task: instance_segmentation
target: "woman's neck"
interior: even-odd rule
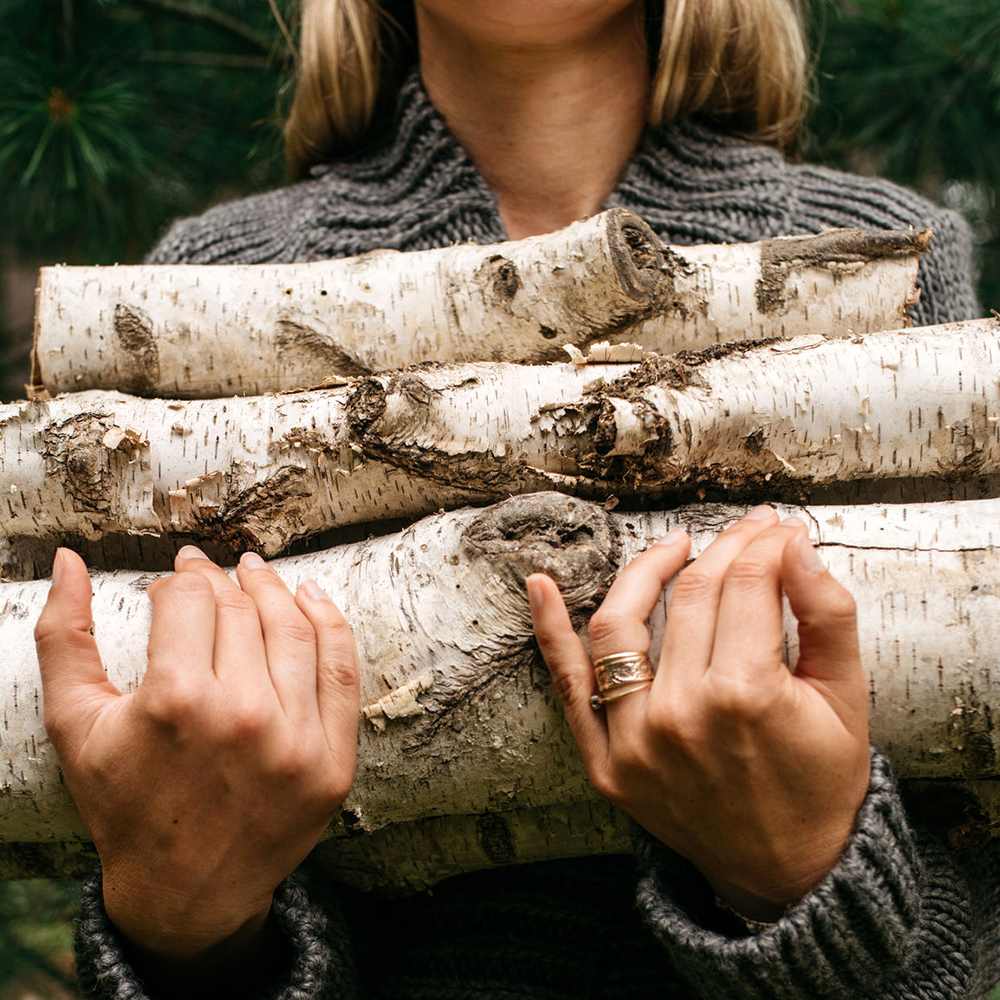
[[[646,118],[649,75],[641,17],[642,4],[628,6],[598,29],[556,44],[535,44],[513,32],[502,43],[475,37],[417,5],[422,80],[432,101],[499,200],[501,219],[511,239],[552,231],[600,210],[639,142]]]

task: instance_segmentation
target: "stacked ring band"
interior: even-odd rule
[[[644,688],[653,681],[654,673],[648,655],[643,652],[623,652],[599,658],[593,665],[599,693],[591,697],[591,706],[596,710],[608,702],[617,700]]]

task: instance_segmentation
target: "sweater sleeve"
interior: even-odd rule
[[[852,837],[839,862],[821,883],[768,930],[755,934],[726,933],[703,902],[710,889],[690,864],[643,832],[636,835],[640,867],[637,903],[646,923],[668,951],[669,961],[696,997],[738,997],[742,1000],[791,1000],[833,998],[840,1000],[979,1000],[988,996],[1000,972],[997,899],[1000,856],[995,840],[960,856],[947,852],[936,839],[911,828],[885,758],[875,752],[868,795],[859,812]]]
[[[293,873],[275,891],[272,913],[283,947],[282,966],[270,981],[260,985],[259,1000],[356,1000],[358,994],[349,933],[342,915],[333,906],[323,910],[310,899],[303,878]],[[82,887],[80,913],[75,932],[75,947],[78,978],[82,995],[90,1000],[146,1000],[157,996],[156,983],[144,983],[131,964],[123,941],[104,911],[100,868]]]

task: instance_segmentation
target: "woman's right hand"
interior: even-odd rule
[[[83,560],[62,548],[54,563],[52,588],[35,632],[43,685],[46,723],[66,781],[101,857],[106,911],[121,932],[151,958],[191,962],[232,940],[252,940],[264,925],[276,887],[307,855],[348,793],[354,776],[359,705],[358,674],[351,631],[339,610],[311,580],[294,595],[259,557],[245,554],[238,567],[239,586],[195,548],[186,546],[177,556],[175,575],[157,580],[147,590],[153,605],[147,672],[133,694],[121,694],[106,677],[91,629],[91,586]]]

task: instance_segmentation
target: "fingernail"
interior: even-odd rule
[[[330,599],[326,593],[318,584],[314,579],[308,579],[301,584],[301,588],[310,599],[318,601],[329,601]]]
[[[807,538],[803,537],[799,542],[799,556],[801,565],[807,572],[814,573],[823,572],[827,571],[827,566],[821,558],[816,548],[809,542]]]
[[[671,546],[682,540],[687,534],[686,530],[682,528],[675,528],[662,537],[655,543],[656,545]]]
[[[544,602],[544,596],[542,588],[538,582],[529,578],[526,583],[529,601],[529,607],[533,610],[539,610],[542,606]]]
[[[800,517],[792,516],[782,520],[779,526],[792,527],[800,527],[805,526],[805,522]]]
[[[63,565],[64,557],[62,548],[58,548],[54,557],[51,576],[51,584],[53,587],[59,585],[63,571]]]
[[[766,520],[773,516],[775,512],[773,508],[769,505],[764,504],[756,506],[745,515],[743,519],[750,520]]]
[[[267,568],[267,565],[259,554],[252,552],[246,552],[241,556],[240,563],[247,569],[255,569]]]
[[[178,557],[186,559],[192,558],[199,559],[208,559],[207,555],[199,548],[189,544],[182,547],[177,553]]]

